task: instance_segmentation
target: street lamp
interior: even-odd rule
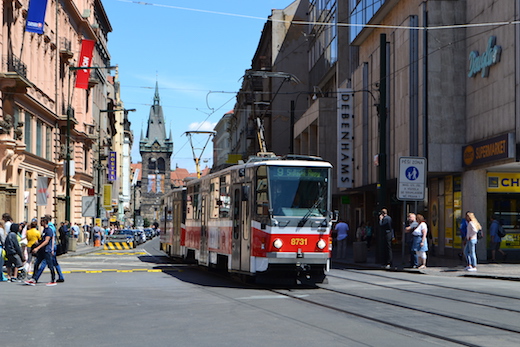
[[[70,140],[71,118],[73,117],[72,113],[72,109],[71,82],[71,72],[74,72],[78,70],[112,70],[117,68],[117,66],[99,67],[95,66],[93,67],[69,67],[68,86],[68,93],[69,97],[67,111],[67,126],[66,149],[66,163],[65,167],[66,181],[65,211],[65,220],[70,222],[71,220],[70,188],[70,167],[71,155]]]

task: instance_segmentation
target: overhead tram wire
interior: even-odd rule
[[[210,113],[207,116],[200,124],[198,128],[194,130],[196,131],[200,130],[203,124],[213,115],[234,99],[235,99],[235,96],[234,96],[231,98],[226,102],[217,108],[215,109]],[[173,154],[172,158],[177,158],[176,155],[185,147],[189,144],[189,140],[188,140]]]
[[[267,20],[273,22],[300,25],[317,25],[328,26],[351,27],[360,27],[384,29],[394,29],[417,30],[422,31],[429,30],[458,29],[478,27],[492,26],[515,25],[520,24],[520,20],[482,23],[445,25],[426,27],[417,27],[394,25],[372,24],[339,23],[322,22],[312,21],[296,21],[261,17],[216,11],[191,8],[182,7],[170,5],[158,4],[149,2],[128,0],[115,0],[120,2],[129,3],[140,5],[168,8],[180,10],[204,13],[250,19],[260,20],[264,21]]]

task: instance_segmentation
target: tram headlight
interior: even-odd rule
[[[325,247],[327,246],[327,243],[322,239],[320,239],[317,243],[317,247],[322,250],[326,248]]]
[[[281,239],[275,239],[273,242],[273,246],[278,249],[280,249],[283,245],[283,243]]]

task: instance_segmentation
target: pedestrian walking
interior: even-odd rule
[[[6,264],[8,281],[14,282],[17,281],[18,269],[23,266],[25,259],[23,255],[21,247],[18,240],[18,236],[20,225],[16,223],[12,223],[10,226],[10,231],[6,237],[4,244],[6,253],[7,260]]]
[[[7,236],[7,235],[10,231],[10,227],[13,221],[13,220],[9,213],[5,213],[2,215],[2,219],[4,222],[5,235]]]
[[[366,240],[366,232],[365,223],[363,222],[361,222],[358,227],[356,231],[356,238],[357,242],[367,241]]]
[[[27,254],[28,252],[27,259],[27,273],[29,272],[32,262],[34,254],[32,252],[33,247],[36,247],[41,237],[41,232],[37,229],[38,225],[37,220],[33,219],[31,222],[27,231]],[[33,274],[35,273],[33,270]]]
[[[52,286],[56,285],[55,277],[55,273],[54,262],[52,256],[55,251],[55,233],[51,227],[49,227],[49,216],[41,217],[41,221],[40,223],[43,229],[42,233],[42,237],[43,241],[36,247],[31,251],[35,254],[39,254],[38,253],[41,249],[43,258],[41,262],[42,265],[45,264],[42,268],[39,263],[38,260],[40,260],[42,256],[39,257],[35,265],[35,270],[37,270],[32,279],[25,282],[26,284],[31,285],[35,285],[38,281],[46,264],[50,270],[51,276],[51,281],[47,283],[47,286]]]
[[[477,236],[478,232],[482,230],[481,226],[474,214],[475,213],[469,212],[466,214],[467,218],[466,219],[468,223],[467,230],[466,241],[466,245],[464,251],[465,257],[466,255],[467,264],[466,271],[477,271],[476,245],[478,241],[478,237]]]
[[[428,239],[427,241],[428,228],[423,215],[418,213],[416,217],[417,222],[417,226],[412,233],[413,239],[413,249],[417,255],[418,265],[419,263],[418,269],[422,269],[426,268],[426,264],[428,247]]]
[[[4,259],[4,242],[6,237],[6,233],[4,227],[4,221],[2,218],[0,221],[0,281],[7,281],[7,279],[4,275],[3,273]]]
[[[371,222],[367,222],[365,228],[365,236],[367,244],[367,249],[370,250],[373,233],[373,229],[370,223]]]
[[[79,236],[80,230],[79,223],[76,222],[75,224],[71,225],[72,234],[75,239],[77,239]]]
[[[413,231],[417,228],[419,224],[417,221],[417,216],[413,213],[408,213],[407,224],[405,228],[405,244],[409,254],[410,267],[415,268],[419,267],[418,255],[414,247],[414,235],[412,235]]]
[[[69,234],[68,221],[64,221],[66,222],[61,222],[60,225],[58,232],[58,248],[57,255],[66,254],[68,251]]]
[[[461,241],[461,252],[458,254],[461,261],[463,257],[467,239],[467,215],[470,211],[467,211],[464,216],[461,220],[459,229],[460,233]]]
[[[394,237],[394,231],[392,225],[392,218],[388,215],[388,211],[386,208],[382,208],[379,214],[379,222],[380,232],[382,233],[385,243],[385,263],[382,265],[389,269],[392,265],[393,259],[392,242]]]
[[[491,259],[491,262],[496,262],[496,253],[497,251],[502,255],[504,262],[508,255],[501,249],[500,249],[502,238],[500,235],[499,231],[502,227],[499,221],[497,216],[493,214],[491,217],[491,222],[489,230],[490,236]]]
[[[342,259],[346,258],[347,246],[347,240],[349,228],[348,224],[345,222],[340,220],[336,225],[335,227],[335,231],[337,231],[337,247],[336,258]]]

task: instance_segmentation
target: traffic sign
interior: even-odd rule
[[[400,157],[399,162],[398,189],[398,194],[397,196],[399,200],[421,201],[425,199],[425,190],[427,173],[426,158],[418,157]]]
[[[97,206],[96,201],[96,197],[94,196],[83,196],[82,199],[82,216],[85,217],[96,217],[96,208]]]

